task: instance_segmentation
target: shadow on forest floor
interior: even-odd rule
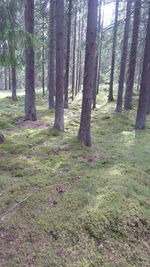
[[[134,131],[135,110],[118,114],[114,113],[115,102],[106,104],[106,97],[101,93],[98,99],[98,105],[95,111],[92,111],[92,134],[93,144],[92,148],[86,148],[79,144],[76,138],[80,119],[80,96],[70,106],[70,110],[65,110],[65,133],[60,133],[52,129],[54,112],[47,110],[47,96],[42,98],[40,92],[37,97],[37,110],[38,122],[32,123],[22,122],[24,97],[19,95],[19,101],[13,103],[9,97],[2,96],[0,108],[0,127],[6,139],[5,143],[0,145],[0,209],[0,248],[1,266],[85,266],[95,267],[100,266],[150,266],[149,250],[150,240],[150,137],[149,129],[139,132]],[[148,118],[148,127],[150,122]]]

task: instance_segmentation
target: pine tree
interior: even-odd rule
[[[135,0],[134,3],[134,18],[133,25],[132,40],[130,54],[128,70],[127,81],[126,86],[125,99],[124,108],[125,110],[129,110],[132,109],[132,98],[134,81],[136,62],[137,52],[138,38],[140,21],[141,7],[141,0]]]
[[[35,97],[35,79],[34,60],[34,50],[32,42],[32,36],[34,32],[34,0],[26,0],[25,3],[25,27],[26,31],[29,35],[26,41],[25,54],[25,63],[26,67],[25,72],[25,119],[28,120],[34,121],[36,120],[36,116]]]
[[[150,7],[149,10],[149,14],[147,28],[145,46],[144,55],[142,73],[141,78],[140,89],[140,93],[139,98],[137,115],[136,119],[136,123],[135,128],[140,130],[146,128],[146,117],[148,108],[150,92],[150,78],[149,80],[150,74]]]
[[[122,107],[123,89],[125,76],[126,64],[127,59],[128,45],[129,34],[130,24],[131,13],[132,3],[133,0],[129,0],[127,1],[126,18],[124,32],[123,44],[122,51],[121,61],[120,68],[119,82],[118,93],[117,101],[116,112],[120,112],[122,111]]]
[[[112,101],[114,100],[113,97],[113,88],[114,74],[115,66],[116,50],[117,34],[118,27],[117,22],[118,24],[118,20],[119,4],[119,0],[116,0],[115,17],[114,27],[113,32],[113,39],[112,54],[111,65],[110,82],[109,92],[108,101]]]
[[[49,19],[49,39],[48,46],[49,44],[48,50],[49,48],[48,57],[48,88],[49,96],[48,100],[49,104],[49,109],[54,109],[54,103],[55,85],[55,49],[55,3],[56,5],[55,0],[50,0],[50,4]]]
[[[91,113],[92,95],[93,89],[94,73],[96,46],[96,36],[97,16],[97,0],[89,0],[88,3],[88,14],[87,25],[86,46],[85,62],[84,73],[83,92],[82,105],[81,118],[80,122],[80,126],[78,134],[78,139],[82,142],[87,146],[91,146],[91,131],[90,133],[91,125]]]
[[[54,127],[60,131],[64,131],[64,84],[64,0],[56,0],[56,99],[55,114],[55,118]]]

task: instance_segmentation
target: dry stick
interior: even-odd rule
[[[66,183],[50,185],[40,188],[37,190],[36,190],[25,198],[19,202],[17,203],[12,207],[5,212],[4,212],[2,216],[6,215],[10,213],[23,203],[25,202],[35,194],[43,190],[44,189],[48,188],[49,187],[61,186],[64,185],[69,184],[69,182],[66,182]],[[2,217],[1,220],[3,220],[6,218]]]

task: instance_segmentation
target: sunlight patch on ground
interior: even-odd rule
[[[135,135],[136,135],[135,131],[123,131],[122,134],[122,140],[124,145],[128,147],[130,147],[135,145]]]

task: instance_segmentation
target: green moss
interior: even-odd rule
[[[86,148],[78,142],[77,136],[80,113],[80,93],[74,103],[70,103],[70,110],[65,111],[65,132],[61,133],[53,128],[53,120],[54,112],[46,110],[47,102],[47,97],[41,98],[41,92],[37,92],[37,103],[38,119],[51,127],[49,128],[19,127],[18,119],[23,116],[23,108],[24,98],[20,95],[18,103],[13,103],[10,98],[5,98],[5,93],[2,99],[1,118],[0,122],[6,142],[0,145],[0,154],[1,158],[0,165],[1,172],[0,179],[1,220],[0,233],[2,237],[0,242],[1,250],[2,266],[20,266],[21,261],[27,266],[33,265],[40,266],[63,266],[67,267],[74,266],[84,267],[99,266],[149,266],[149,245],[148,240],[150,228],[150,205],[149,198],[150,192],[149,149],[150,145],[149,130],[134,132],[135,111],[118,114],[114,114],[115,102],[107,104],[107,93],[102,90],[98,100],[97,109],[92,112],[92,136],[93,144],[92,148]],[[13,209],[17,203],[21,203],[17,207]],[[136,98],[133,105],[137,104]],[[148,117],[148,127],[150,122]]]

